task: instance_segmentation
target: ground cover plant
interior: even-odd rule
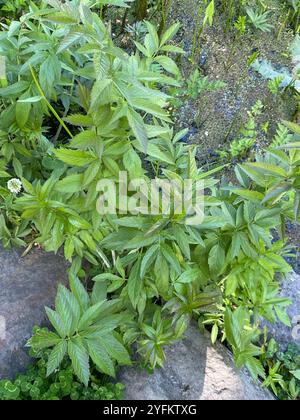
[[[91,380],[89,386],[86,386],[77,380],[73,370],[69,363],[65,360],[59,371],[47,376],[47,362],[49,358],[49,352],[45,351],[39,352],[29,352],[35,362],[30,366],[26,372],[17,376],[14,381],[8,380],[0,380],[0,400],[96,400],[117,400],[122,398],[124,386],[119,383],[110,383],[105,377],[101,377],[93,366]]]
[[[265,148],[254,149],[260,127],[256,119],[265,111],[262,102],[255,103],[229,149],[220,151],[216,162],[210,168],[198,162],[197,147],[187,141],[189,129],[177,130],[172,121],[187,99],[201,99],[205,92],[219,93],[227,84],[203,75],[197,63],[205,33],[219,12],[227,16],[224,27],[242,37],[246,30],[268,32],[274,29],[268,20],[274,10],[261,2],[234,2],[200,1],[189,59],[193,70],[185,81],[180,68],[180,59],[186,52],[175,40],[181,24],[166,25],[172,2],[101,1],[97,2],[48,0],[39,2],[19,2],[5,5],[7,13],[0,34],[0,55],[3,65],[0,94],[0,238],[4,247],[23,246],[26,254],[36,243],[50,253],[62,250],[69,263],[69,289],[59,286],[54,308],[45,308],[52,328],[36,329],[27,346],[42,356],[37,365],[14,382],[0,382],[0,399],[33,398],[109,399],[121,397],[121,387],[101,382],[101,374],[115,377],[119,366],[130,365],[134,349],[139,353],[141,364],[151,370],[164,365],[166,346],[182,338],[192,320],[209,329],[213,343],[219,338],[232,349],[237,367],[246,366],[254,378],[259,378],[280,398],[299,399],[299,365],[295,348],[283,355],[274,350],[274,343],[266,342],[260,324],[262,318],[291,325],[285,309],[291,302],[280,295],[280,285],[292,268],[284,259],[291,255],[286,233],[286,221],[299,222],[300,204],[300,129],[296,122],[279,121],[276,134]],[[155,177],[182,187],[188,179],[194,194],[202,185],[201,222],[194,223],[196,212],[182,206],[181,211],[174,207],[174,199],[166,209],[162,198],[157,201],[155,212],[149,211],[153,203],[143,192],[134,189],[118,198],[111,194],[105,197],[109,203],[114,203],[114,209],[104,214],[99,211],[99,181],[107,180],[122,188],[120,174],[125,172],[130,183],[139,178],[147,187]],[[298,32],[298,9],[296,3],[282,2],[276,7],[290,9],[285,25]],[[273,82],[269,87],[273,96],[280,94],[282,80]],[[254,51],[246,64],[247,73],[258,56]],[[231,181],[227,183],[221,175],[231,170]],[[125,199],[132,212],[124,212]],[[171,194],[172,200],[177,196],[176,187]],[[138,27],[135,19],[144,20]],[[268,125],[265,121],[263,128],[268,133]]]

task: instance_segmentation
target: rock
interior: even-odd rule
[[[0,246],[0,379],[6,378],[10,378],[25,368],[29,361],[26,349],[24,346],[26,342],[30,337],[34,326],[43,324],[45,320],[45,315],[44,306],[51,306],[55,298],[58,283],[67,283],[67,276],[66,274],[67,264],[63,258],[37,249],[32,250],[26,257],[21,258],[20,252],[13,250],[5,250]]]
[[[282,282],[280,296],[289,298],[293,303],[287,308],[287,312],[289,316],[291,321],[292,327],[289,327],[284,324],[280,322],[273,324],[263,321],[262,326],[267,326],[269,333],[269,337],[275,339],[278,343],[282,351],[285,351],[290,343],[295,343],[300,347],[300,275],[293,273],[291,276]]]
[[[157,369],[151,377],[146,371],[135,368],[125,368],[121,370],[119,380],[126,385],[125,400],[252,400],[274,400],[273,395],[267,390],[261,387],[261,383],[255,383],[246,370],[238,371],[234,364],[233,358],[229,350],[219,343],[212,347],[209,334],[202,335],[196,326],[191,326],[187,332],[186,339],[166,349],[166,362],[163,369]]]

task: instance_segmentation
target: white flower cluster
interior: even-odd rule
[[[12,178],[14,179],[9,180],[7,184],[7,187],[11,193],[15,194],[19,194],[21,192],[22,188],[22,182],[18,179],[16,178]]]

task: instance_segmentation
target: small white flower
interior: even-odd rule
[[[18,179],[16,178],[12,178],[14,179],[9,180],[7,184],[7,187],[11,193],[15,194],[19,194],[21,192],[22,188],[22,182]]]

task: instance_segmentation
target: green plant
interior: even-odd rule
[[[193,36],[192,49],[190,58],[194,64],[196,62],[201,50],[201,43],[203,34],[205,29],[208,23],[212,27],[215,10],[215,5],[214,0],[211,0],[208,4],[208,0],[204,0],[204,2],[199,2],[199,5],[195,22],[195,26]],[[202,22],[203,11],[204,13],[204,17]]]
[[[216,5],[216,9],[225,15],[226,27],[227,30],[235,27],[238,31],[240,35],[244,35],[248,21],[255,29],[265,32],[270,32],[274,26],[271,22],[272,19],[276,10],[280,10],[283,17],[286,13],[283,9],[282,2],[278,2],[257,0],[219,0]],[[291,16],[287,17],[288,20]]]
[[[250,163],[246,163],[243,168],[243,169],[248,175],[259,187],[264,188],[265,195],[262,202],[269,202],[274,204],[280,200],[290,197],[289,201],[293,203],[294,218],[297,222],[299,214],[300,199],[299,182],[299,162],[298,143],[291,142],[283,145],[278,148],[279,150],[274,149],[262,156],[258,156],[258,162]],[[287,123],[288,126],[298,132],[300,131],[297,125],[292,123]],[[291,150],[288,155],[282,152],[280,149]]]
[[[144,37],[147,32],[147,28],[144,22],[137,21],[139,22],[136,22],[131,25],[126,25],[125,29],[128,34],[132,37],[134,41],[142,42],[142,41]]]
[[[295,33],[298,33],[300,29],[300,4],[299,0],[286,0],[284,1],[286,8],[287,6],[286,20],[285,18],[284,24],[286,25],[287,22],[293,26]]]
[[[0,16],[5,18],[8,19],[8,18],[17,19],[28,5],[29,1],[27,0],[1,0],[0,3]]]
[[[278,128],[277,129],[276,134],[270,145],[270,149],[273,149],[283,145],[287,143],[291,143],[293,138],[292,135],[289,130],[286,126],[282,124],[278,124]]]
[[[268,82],[268,87],[271,93],[275,95],[276,95],[280,92],[283,80],[283,76],[279,76],[273,79]]]
[[[126,314],[120,311],[121,307],[119,299],[107,301],[106,287],[96,283],[90,296],[76,277],[70,277],[71,292],[60,284],[55,303],[55,311],[46,307],[47,315],[55,331],[51,332],[46,329],[37,329],[28,344],[34,351],[46,349],[52,347],[47,363],[47,377],[58,369],[66,356],[71,362],[74,373],[81,382],[88,386],[90,375],[89,358],[93,361],[99,371],[111,376],[115,376],[114,361],[126,365],[130,364],[129,354],[123,345],[121,337],[117,334],[116,329],[127,322]]]
[[[89,386],[85,387],[82,383],[78,382],[71,365],[66,361],[63,362],[61,368],[57,371],[49,376],[46,375],[46,367],[50,351],[35,352],[31,351],[30,355],[36,359],[32,365],[27,369],[26,373],[18,375],[16,379],[12,381],[8,380],[0,380],[0,400],[117,400],[122,398],[124,386],[119,383],[109,383],[106,378],[100,375],[93,365],[92,369],[91,382]]]
[[[258,116],[262,114],[263,109],[263,105],[261,101],[258,101],[252,108],[250,112],[247,113],[249,117],[247,123],[241,128],[240,133],[240,138],[235,139],[231,141],[229,147],[229,151],[225,150],[218,152],[221,158],[225,160],[231,160],[244,158],[251,149],[255,145],[257,136],[257,124],[256,120]]]
[[[257,358],[261,353],[261,349],[253,343],[257,341],[258,335],[259,334],[256,328],[252,326],[250,321],[249,312],[245,311],[241,306],[235,311],[233,312],[227,309],[224,320],[226,338],[232,347],[235,360],[238,367],[247,366],[253,377],[259,376],[263,378],[265,375],[262,365]]]
[[[67,239],[66,256],[71,259],[74,249],[83,257],[83,235],[95,252],[93,241],[103,237],[99,230],[94,239],[85,232],[80,233],[81,239],[75,237],[77,230],[86,229],[87,223],[79,218],[75,209],[71,209],[63,203],[59,210],[56,206],[60,198],[64,201],[64,195],[76,190],[76,182],[72,186],[69,181],[79,181],[81,169],[77,176],[66,177],[65,183],[69,184],[62,195],[53,190],[57,179],[67,170],[67,166],[55,158],[52,144],[43,134],[43,112],[50,118],[49,109],[59,122],[59,128],[55,127],[55,139],[59,136],[61,127],[65,127],[65,132],[73,137],[66,124],[73,124],[79,136],[73,139],[72,148],[78,140],[78,151],[57,151],[62,157],[62,153],[71,155],[62,159],[72,165],[72,154],[77,158],[81,155],[90,157],[82,165],[94,163],[87,173],[87,177],[84,181],[90,192],[94,189],[96,176],[101,166],[101,153],[99,149],[94,155],[84,151],[90,141],[96,140],[98,128],[94,125],[93,118],[98,119],[98,127],[107,126],[106,142],[110,145],[114,139],[114,130],[118,138],[121,128],[124,138],[120,140],[123,148],[110,152],[105,151],[106,170],[114,170],[111,165],[112,159],[120,159],[125,151],[134,155],[134,150],[130,145],[131,133],[138,138],[142,147],[146,148],[150,124],[146,125],[137,110],[162,120],[168,120],[167,112],[163,110],[167,105],[167,96],[154,87],[158,84],[178,84],[175,79],[162,74],[163,67],[176,76],[179,72],[177,66],[165,53],[180,51],[167,43],[180,27],[176,24],[164,34],[160,43],[153,24],[147,23],[149,32],[145,39],[145,46],[137,42],[138,48],[147,55],[143,60],[136,56],[122,55],[118,49],[114,49],[109,33],[95,15],[93,24],[87,22],[89,30],[79,36],[75,35],[70,46],[65,44],[65,39],[69,39],[69,33],[77,21],[80,29],[78,10],[67,4],[61,6],[63,11],[57,12],[63,21],[64,8],[73,13],[73,24],[65,25],[59,36],[59,40],[55,39],[47,46],[45,54],[35,53],[33,47],[23,60],[27,61],[21,65],[26,71],[19,82],[14,83],[14,74],[10,85],[0,91],[0,96],[4,97],[3,120],[7,125],[3,133],[2,156],[3,176],[10,176],[4,169],[12,163],[18,177],[26,177],[24,188],[31,197],[30,202],[24,196],[21,201],[26,202],[31,208],[32,217],[34,214],[40,231],[44,230],[43,242],[54,225],[57,232],[61,229],[62,224],[66,224],[66,238],[56,235],[52,244],[48,244],[47,249],[55,250]],[[68,101],[64,100],[68,92],[59,90],[59,79],[54,80],[47,73],[52,59],[59,68],[68,68],[61,76],[71,85],[72,96],[68,95]],[[66,104],[64,114],[71,108],[74,114],[66,118],[64,123],[51,103],[57,99]],[[38,40],[42,40],[45,27],[52,35],[56,26],[47,13],[47,17],[36,36]],[[131,85],[134,79],[123,81],[123,72],[129,70],[128,65],[139,66],[135,78],[135,86]],[[84,45],[89,39],[93,40],[98,30],[102,34],[100,42],[90,50],[88,44]],[[27,181],[48,178],[52,174],[51,181],[42,188],[35,182],[33,187]],[[32,14],[24,16],[25,34],[32,25],[30,20],[35,18],[36,9]],[[78,76],[70,75],[70,51],[66,52],[66,46],[74,48],[72,67]],[[17,98],[28,85],[34,91],[27,92],[31,97],[25,100]],[[83,75],[88,81],[86,85],[82,84],[80,65],[87,66],[87,72]],[[28,66],[32,60],[39,69],[39,82],[35,75],[35,71]],[[95,70],[104,65],[103,70],[92,89],[96,77]],[[107,43],[107,49],[100,61],[103,38]],[[77,89],[80,99],[80,104],[74,93],[74,82],[78,85]],[[48,213],[49,225],[42,230],[46,213]],[[91,111],[90,115],[78,114],[80,106],[85,112]],[[68,223],[67,214],[73,214],[75,219]],[[100,79],[113,70],[112,78]],[[23,31],[18,25],[17,33],[22,39]],[[80,144],[83,138],[89,136],[85,146]],[[5,51],[10,54],[12,50],[2,44]],[[80,126],[85,126],[89,129],[82,133]],[[22,125],[19,124],[19,112],[22,117]],[[64,61],[57,61],[60,56],[59,50]],[[124,117],[127,118],[128,124],[124,126]],[[103,92],[108,93],[107,100],[103,96]],[[55,199],[49,202],[51,193]],[[44,21],[39,13],[37,19]],[[123,59],[123,70],[119,61]],[[111,50],[117,55],[111,57]],[[148,71],[144,76],[139,72]],[[33,126],[36,122],[37,126],[33,132]],[[134,92],[135,98],[129,99]],[[52,48],[56,51],[55,59]],[[148,94],[148,101],[143,100]],[[111,104],[119,104],[111,108]],[[59,18],[55,15],[54,21]],[[114,123],[109,123],[116,118]]]
[[[256,342],[260,335],[259,320],[261,316],[271,321],[289,322],[285,310],[290,301],[279,296],[280,283],[291,269],[283,257],[287,251],[284,238],[272,244],[272,232],[284,223],[285,218],[299,220],[299,172],[298,139],[283,145],[284,149],[271,150],[236,168],[236,183],[229,185],[215,177],[224,165],[205,171],[197,165],[196,148],[183,142],[186,130],[174,134],[168,110],[171,102],[170,87],[181,88],[181,73],[172,56],[183,51],[169,42],[180,28],[177,23],[160,36],[153,23],[145,22],[148,31],[143,42],[135,41],[137,50],[130,54],[117,47],[111,37],[110,28],[85,4],[55,3],[55,8],[38,9],[32,6],[31,12],[2,34],[1,48],[8,60],[8,86],[0,90],[2,131],[1,187],[8,193],[7,178],[20,177],[23,189],[18,194],[10,192],[7,207],[3,196],[0,212],[8,219],[12,211],[18,223],[23,222],[32,228],[30,238],[48,250],[56,252],[63,247],[66,259],[70,261],[70,291],[60,285],[54,310],[46,309],[54,331],[38,329],[30,341],[33,349],[53,348],[46,363],[49,376],[63,363],[71,361],[74,373],[86,386],[91,378],[89,364],[110,375],[114,375],[117,364],[130,364],[128,349],[135,344],[142,358],[142,363],[152,369],[163,364],[165,358],[164,347],[183,337],[191,318],[212,326],[212,342],[220,334],[232,346],[238,366],[246,364],[254,377],[265,375],[260,359],[261,351]],[[148,186],[155,177],[164,182],[173,181],[179,187],[189,180],[193,193],[205,192],[203,205],[200,212],[159,199],[155,211],[151,212],[152,201],[133,189],[117,198],[111,193],[107,201],[117,204],[112,212],[99,213],[99,181],[111,181],[121,187],[120,172],[126,172],[129,182],[139,178]],[[205,89],[220,88],[219,84],[202,79],[196,71],[188,82],[187,93],[196,96]],[[253,140],[256,134],[255,118],[262,110],[259,102],[249,114],[249,122],[242,133],[243,138]],[[205,23],[212,22],[214,9],[210,2],[207,6]],[[95,281],[90,294],[80,282],[80,278]],[[124,212],[124,202],[131,202],[133,213]],[[42,56],[36,51],[36,38],[42,46]],[[9,45],[12,41],[17,47],[12,56]],[[180,195],[175,187],[171,197]]]
[[[237,30],[240,37],[244,35],[246,31],[247,25],[247,17],[245,16],[239,16],[237,20],[234,25],[235,29]]]
[[[246,11],[249,19],[251,23],[255,28],[260,30],[264,32],[269,32],[273,29],[273,25],[269,23],[269,13],[268,11],[262,12],[260,12],[251,8],[247,8]]]
[[[51,144],[48,140],[56,142],[63,127],[69,139],[72,135],[64,119],[71,109],[76,114],[87,107],[92,86],[96,79],[95,70],[97,63],[92,61],[97,54],[99,63],[101,42],[105,40],[107,46],[105,52],[107,60],[110,52],[113,47],[109,32],[103,25],[101,21],[97,21],[94,13],[94,23],[90,22],[88,18],[84,18],[84,24],[80,19],[80,10],[90,10],[82,3],[78,9],[72,2],[60,3],[54,2],[56,9],[52,9],[52,15],[48,10],[41,13],[37,6],[31,3],[29,12],[23,16],[19,22],[12,23],[6,30],[1,32],[1,40],[0,55],[5,58],[6,66],[6,78],[9,85],[0,89],[0,97],[2,101],[1,115],[0,136],[1,157],[7,166],[14,159],[14,166],[19,165],[17,173],[19,177],[23,175],[30,179],[44,178],[45,172],[48,168],[49,156],[45,156],[51,148]],[[98,53],[92,48],[88,50],[87,41],[96,42]],[[40,148],[43,159],[39,159],[36,154]],[[46,133],[45,125],[49,123],[50,133]],[[169,64],[170,58],[158,58]],[[51,119],[50,113],[54,114],[57,121]],[[120,55],[120,50],[114,49],[115,53]],[[60,31],[54,30],[60,25]],[[138,79],[136,83],[144,83]],[[100,40],[97,31],[101,33]],[[115,72],[121,74],[117,68]],[[160,81],[164,83],[162,75]],[[57,9],[59,3],[61,10]],[[88,25],[83,29],[83,24]],[[154,50],[148,53],[154,54]],[[69,18],[64,17],[68,14]]]
[[[216,91],[221,89],[225,87],[226,85],[227,84],[221,81],[210,81],[208,77],[209,76],[201,77],[199,71],[200,70],[195,70],[190,76],[188,80],[187,81],[187,89],[185,94],[190,97],[194,99],[197,99],[201,93],[205,92],[206,91]]]
[[[227,29],[231,28],[232,25],[236,17],[240,16],[244,9],[244,7],[247,2],[244,0],[237,0],[239,1],[231,0],[220,0],[216,6],[221,12],[225,14],[226,18],[226,27]]]
[[[295,343],[290,343],[286,351],[280,351],[279,346],[273,338],[270,341],[266,343],[262,359],[263,362],[267,371],[267,377],[263,385],[271,388],[275,395],[280,399],[287,400],[285,399],[297,400],[300,396],[300,367],[299,348]]]
[[[185,83],[183,87],[175,87],[170,89],[170,93],[172,93],[175,98],[170,100],[173,106],[178,107],[182,106],[185,101],[191,98],[195,100],[199,98],[200,96],[206,92],[212,92],[217,91],[223,89],[227,84],[218,80],[211,81],[208,76],[202,77],[199,70],[197,69],[190,74]],[[202,95],[202,109],[206,104],[205,98]]]

